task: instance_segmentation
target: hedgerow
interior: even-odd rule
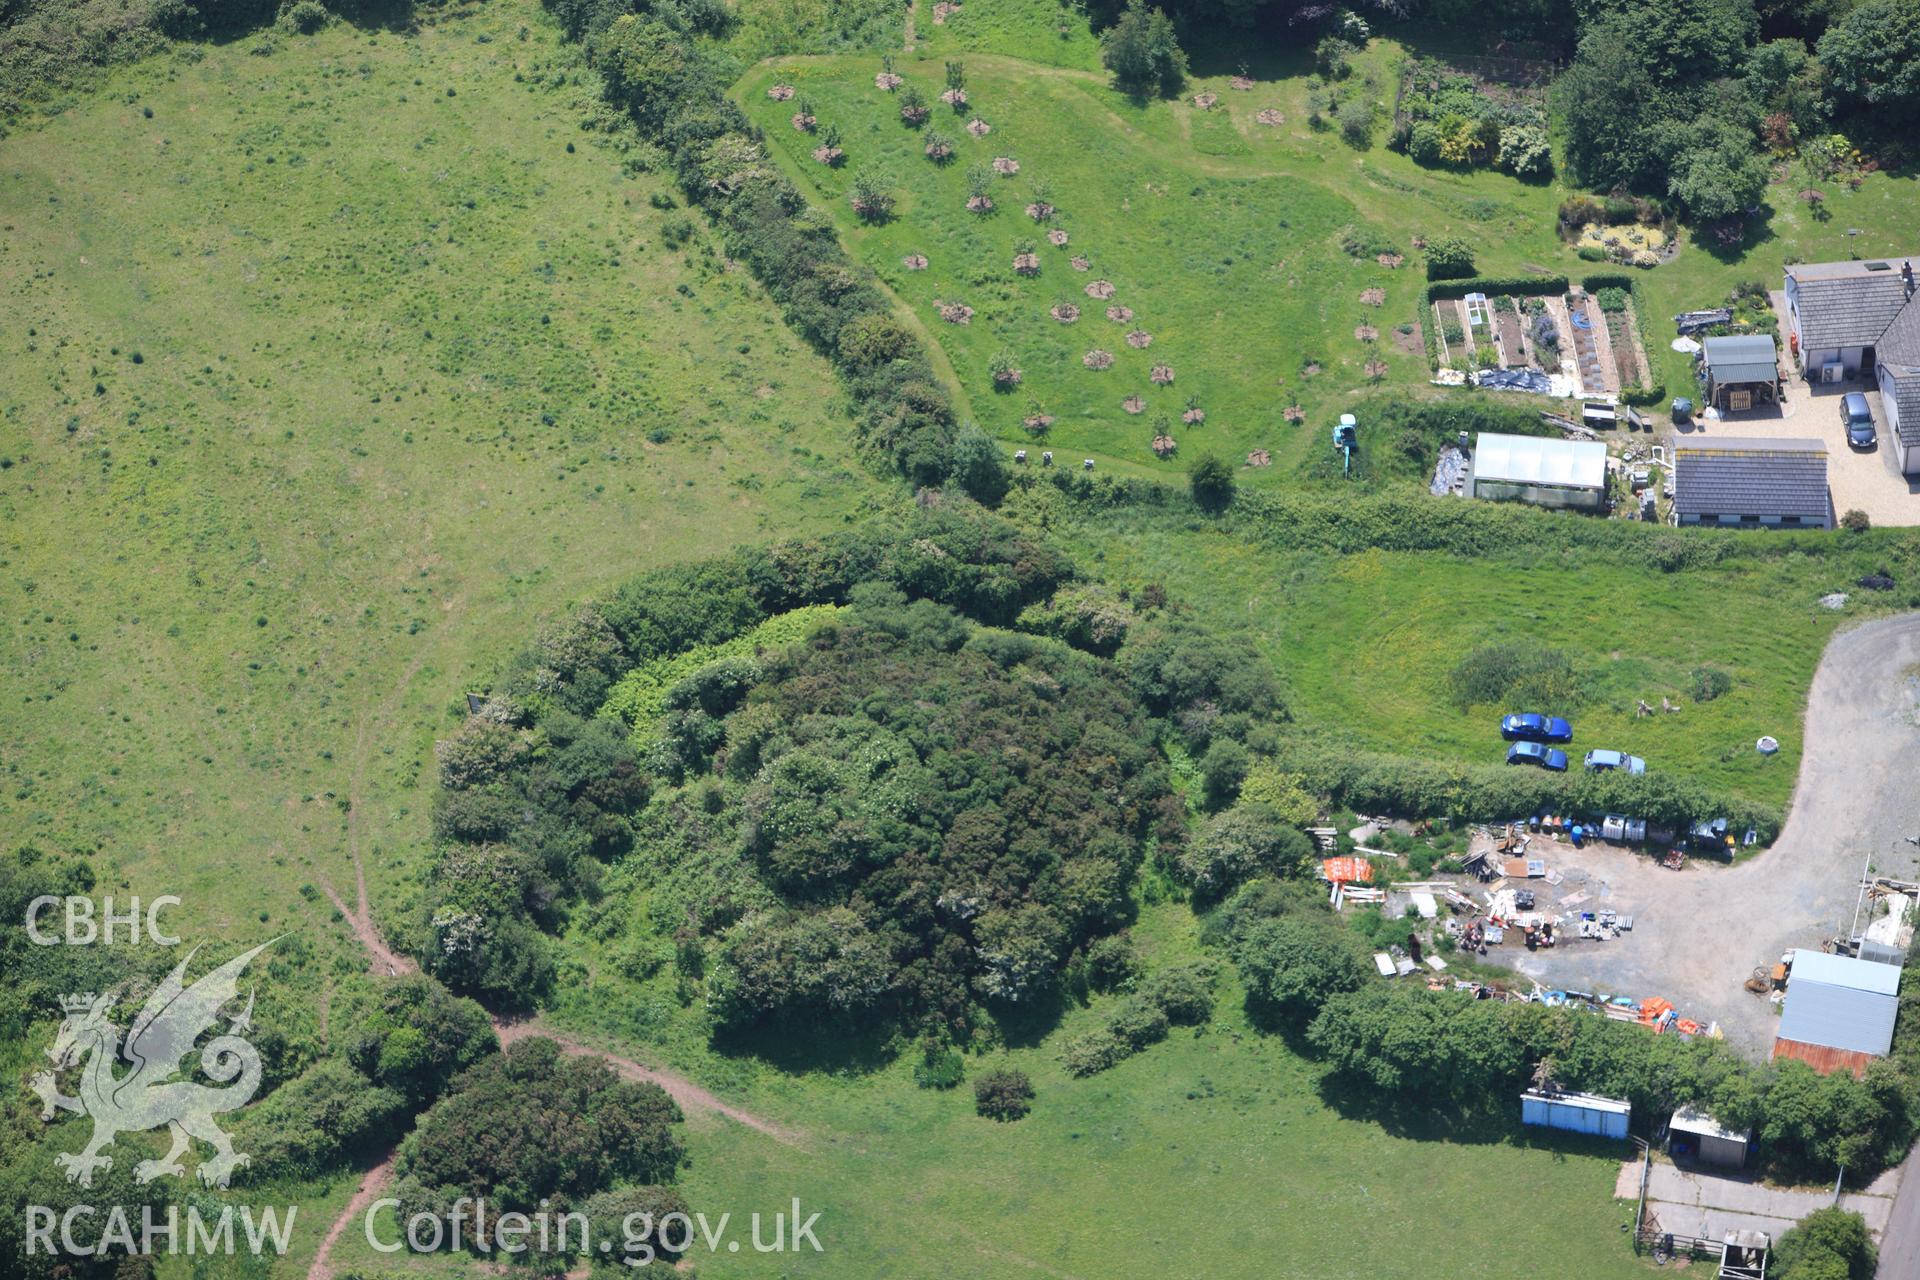
[[[712,217],[729,257],[747,264],[782,309],[789,323],[838,368],[856,407],[860,441],[915,485],[940,485],[953,471],[957,423],[951,402],[918,339],[897,324],[887,296],[839,245],[831,221],[813,210],[767,155],[762,134],[723,92],[738,67],[705,36],[724,28],[728,12],[717,4],[617,5],[598,0],[547,0],[572,37],[583,41],[608,101],[629,115],[646,139],[664,149],[684,194]],[[872,340],[876,328],[886,329],[888,341],[878,349]],[[979,483],[967,484],[970,494],[986,497]]]

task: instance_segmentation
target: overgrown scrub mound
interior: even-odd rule
[[[1110,368],[1114,361],[1113,355],[1105,350],[1095,349],[1087,352],[1083,357],[1083,365],[1092,370],[1104,370]]]
[[[1171,436],[1159,435],[1154,437],[1151,443],[1152,451],[1159,457],[1163,459],[1172,457],[1177,449],[1177,444]]]
[[[1034,1091],[1028,1076],[1018,1069],[1000,1068],[980,1076],[975,1083],[976,1112],[981,1116],[1003,1122],[1020,1120],[1030,1112]]]
[[[1538,711],[1547,714],[1565,714],[1585,702],[1587,679],[1577,669],[1569,652],[1532,641],[1514,641],[1481,646],[1466,654],[1448,674],[1447,683],[1454,704],[1462,710],[1479,706]]]
[[[787,101],[793,98],[795,94],[795,87],[785,84],[777,84],[767,89],[767,96],[774,101],[781,102]]]
[[[1205,92],[1194,96],[1193,105],[1197,108],[1203,110],[1210,110],[1218,103],[1218,96],[1210,92]]]
[[[971,307],[959,302],[943,304],[936,300],[936,307],[942,319],[951,324],[965,325],[969,324],[974,313]]]
[[[812,158],[819,163],[831,167],[836,167],[844,161],[844,151],[838,146],[824,143],[812,151]]]
[[[1028,277],[1037,276],[1041,271],[1040,260],[1034,252],[1023,252],[1015,255],[1012,262],[1012,266],[1016,273]]]
[[[806,133],[812,133],[817,123],[817,116],[807,112],[797,112],[790,118],[790,122],[795,130]]]
[[[1276,127],[1284,123],[1285,118],[1282,112],[1273,108],[1266,108],[1257,113],[1255,119],[1259,124],[1269,127]]]
[[[1063,324],[1070,324],[1076,322],[1080,317],[1080,310],[1078,306],[1069,302],[1060,302],[1051,307],[1050,314],[1055,320]]]
[[[991,197],[983,194],[977,194],[969,197],[966,203],[967,210],[979,214],[989,213],[995,206]]]
[[[1042,223],[1053,216],[1054,206],[1048,203],[1036,200],[1025,207],[1025,212],[1030,219]],[[1064,243],[1063,239],[1060,243]]]

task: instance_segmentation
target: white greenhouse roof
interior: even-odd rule
[[[1605,488],[1607,451],[1605,444],[1595,441],[1573,441],[1552,438],[1483,433],[1478,436],[1473,461],[1474,480],[1594,489]]]

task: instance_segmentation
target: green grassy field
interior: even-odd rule
[[[8,838],[95,851],[118,878],[166,877],[214,925],[233,922],[229,877],[243,867],[261,909],[308,915],[294,888],[322,874],[347,887],[350,830],[384,893],[378,914],[397,915],[422,862],[431,745],[459,692],[528,635],[540,615],[637,570],[734,542],[835,523],[876,490],[854,463],[828,370],[787,332],[747,278],[725,270],[699,234],[678,251],[662,243],[661,181],[623,172],[620,155],[579,130],[585,91],[556,85],[571,63],[529,5],[495,5],[409,40],[342,27],[259,58],[238,44],[117,76],[110,94],[0,145],[0,290],[7,319],[0,340],[0,506],[5,525],[6,771],[0,818]]]
[[[1593,558],[1578,564],[1375,551],[1351,556],[1266,550],[1230,533],[1136,513],[1116,512],[1051,523],[1079,560],[1116,583],[1195,584],[1183,594],[1200,616],[1217,628],[1245,633],[1283,674],[1295,718],[1374,749],[1468,764],[1498,762],[1502,749],[1492,708],[1459,709],[1452,700],[1447,676],[1467,653],[1481,646],[1531,638],[1570,653],[1591,697],[1575,713],[1580,750],[1610,746],[1755,802],[1784,806],[1795,782],[1802,739],[1801,708],[1819,656],[1836,625],[1884,607],[1858,591],[1842,612],[1818,606],[1819,595],[1848,588],[1848,566],[1799,557],[1737,562],[1706,571],[1662,575]],[[1692,701],[1690,674],[1699,665],[1720,668],[1734,679],[1732,691],[1705,704]],[[1676,714],[1636,715],[1640,699],[1659,707],[1664,696],[1681,708]],[[1752,747],[1762,733],[1779,739],[1779,754],[1761,757]],[[1750,621],[1756,599],[1775,601],[1763,626]]]
[[[311,950],[296,983],[310,996],[366,961],[317,888],[323,879],[353,900],[353,850],[363,855],[376,915],[391,931],[408,923],[428,857],[432,750],[460,700],[551,611],[637,571],[734,543],[835,525],[883,491],[855,462],[829,369],[789,334],[748,278],[723,269],[699,232],[677,251],[662,244],[664,181],[624,171],[621,153],[578,126],[590,102],[557,38],[529,4],[503,2],[409,37],[340,26],[256,57],[243,42],[117,72],[99,97],[0,143],[0,585],[0,772],[0,842],[87,854],[103,893],[179,894],[178,924],[189,940],[295,933]],[[325,1036],[326,996],[280,1016],[295,1032]],[[310,1250],[325,1223],[316,1205],[299,1244]]]
[[[1182,452],[1270,450],[1276,465],[1249,478],[1285,482],[1299,457],[1324,447],[1324,424],[1371,384],[1366,361],[1384,361],[1383,384],[1428,393],[1425,348],[1397,328],[1426,319],[1418,239],[1457,234],[1474,246],[1479,274],[1503,276],[1616,270],[1583,262],[1555,231],[1556,206],[1578,190],[1563,181],[1530,184],[1496,172],[1425,169],[1384,145],[1400,58],[1436,45],[1429,32],[1413,27],[1373,42],[1342,91],[1373,100],[1379,125],[1368,149],[1309,126],[1306,57],[1262,59],[1251,91],[1232,90],[1225,70],[1194,77],[1181,100],[1140,103],[1112,90],[1094,60],[1058,56],[1026,4],[964,6],[948,25],[1025,32],[1019,40],[985,38],[965,60],[969,108],[959,116],[937,102],[924,130],[901,123],[895,96],[873,87],[878,55],[773,59],[744,76],[736,94],[804,189],[834,215],[846,244],[886,282],[950,355],[978,420],[1006,441],[1029,442],[1021,423],[1035,401],[1055,419],[1050,442],[1064,453],[1147,474],[1179,469],[1151,454],[1155,418],[1167,414]],[[1647,311],[1641,329],[1658,377],[1677,395],[1692,383],[1688,359],[1669,350],[1670,314],[1722,302],[1736,282],[1758,278],[1777,288],[1784,260],[1900,252],[1912,246],[1902,213],[1914,196],[1914,179],[1873,173],[1856,192],[1832,182],[1822,221],[1790,194],[1801,180],[1785,173],[1745,246],[1727,250],[1686,240],[1674,261],[1640,274]],[[789,83],[845,136],[846,164],[830,170],[809,157],[817,140],[787,123],[793,107],[766,98],[773,83]],[[862,222],[845,198],[852,174],[866,166],[883,176],[900,197],[894,217],[879,226]],[[944,35],[895,68],[932,100],[944,86],[944,59],[962,52]],[[1019,173],[994,180],[992,214],[967,212],[966,169],[1004,156],[1019,162]],[[1358,226],[1408,260],[1395,271],[1341,248],[1345,229]],[[1050,185],[1057,215],[1043,227],[1023,214],[1038,180]],[[1025,375],[1019,388],[996,391],[989,362],[1004,349]],[[941,167],[921,155],[926,131],[952,138],[957,158]],[[1034,241],[1042,266],[1034,279],[1015,274],[1012,257],[1024,241]],[[966,326],[941,322],[935,303],[960,301],[975,311]],[[1080,320],[1063,326],[1048,313],[1061,300],[1080,306]],[[1084,368],[1081,357],[1098,348],[1116,357],[1103,373]],[[1197,429],[1179,422],[1191,395],[1208,416]],[[1156,363],[1173,367],[1173,385],[1155,388],[1147,374]],[[1083,295],[1095,279],[1115,285],[1112,303]],[[1152,335],[1151,347],[1130,350],[1123,336],[1135,327]],[[1133,311],[1129,322],[1111,323],[1102,313],[1115,302]],[[1306,426],[1289,425],[1281,411],[1291,404],[1306,410]],[[983,139],[962,128],[976,114],[993,127]],[[1064,249],[1045,242],[1050,227],[1069,233]],[[922,272],[901,265],[910,253],[930,260]],[[1386,291],[1383,306],[1360,300],[1370,287]],[[1354,336],[1363,324],[1379,333],[1371,347]],[[1122,407],[1135,394],[1146,403],[1137,417]],[[1277,127],[1257,121],[1267,109],[1283,115]],[[1218,98],[1210,111],[1193,104],[1202,92]],[[1078,253],[1091,262],[1084,274],[1068,263]]]
[[[530,0],[494,0],[406,35],[348,27],[199,48],[111,73],[102,91],[0,142],[0,673],[0,841],[86,853],[106,889],[180,893],[188,935],[296,933],[307,944],[288,989],[322,989],[364,959],[316,885],[351,896],[356,851],[389,934],[413,920],[429,850],[432,744],[460,714],[460,699],[556,609],[647,567],[835,524],[898,495],[857,467],[834,379],[694,222],[678,248],[679,199],[612,137],[581,129],[594,94]],[[1183,103],[1137,106],[1106,90],[1084,25],[1059,38],[1052,0],[971,0],[944,25],[915,8],[922,61],[900,64],[931,96],[944,58],[966,51],[970,93],[995,132],[976,143],[936,106],[963,159],[943,174],[919,158],[871,82],[878,55],[771,63],[748,74],[740,93],[848,236],[943,345],[982,423],[1013,439],[1030,395],[1056,415],[1055,447],[1142,474],[1168,474],[1145,448],[1153,417],[1198,394],[1209,418],[1181,447],[1272,448],[1279,483],[1324,439],[1324,417],[1364,382],[1354,324],[1412,319],[1422,281],[1342,253],[1336,233],[1366,210],[1385,235],[1468,233],[1492,270],[1570,261],[1551,231],[1552,189],[1432,172],[1307,131],[1298,74],[1223,98],[1211,115]],[[1497,1188],[1518,1214],[1553,1225],[1554,1256],[1594,1277],[1635,1274],[1610,1194],[1619,1153],[1518,1138],[1399,1132],[1328,1105],[1314,1066],[1247,1026],[1228,976],[1216,1020],[1086,1082],[1064,1076],[1051,1031],[1009,1051],[1041,1089],[1034,1116],[1009,1127],[974,1118],[969,1094],[917,1090],[897,1045],[837,1059],[716,1052],[666,984],[617,973],[626,885],[570,934],[557,1022],[669,1065],[807,1134],[798,1150],[706,1120],[693,1123],[687,1195],[707,1212],[771,1211],[796,1195],[823,1212],[824,1255],[703,1260],[710,1276],[1004,1274],[1532,1275],[1539,1260],[1459,1225],[1475,1188]],[[1808,603],[1825,569],[1799,561],[1655,580],[1616,565],[1500,569],[1439,556],[1272,556],[1201,525],[1120,514],[1055,526],[1080,559],[1120,583],[1159,578],[1213,622],[1251,630],[1282,673],[1303,722],[1349,724],[1368,744],[1484,759],[1488,734],[1435,696],[1452,655],[1514,627],[1537,627],[1605,671],[1605,696],[1582,731],[1762,799],[1783,799],[1799,749],[1798,707],[1833,616]],[[1694,251],[1645,278],[1658,307],[1681,310],[1800,244],[1890,250],[1902,184],[1877,176],[1815,227],[1787,209],[1744,263]],[[896,223],[862,229],[763,88],[788,78],[847,130],[850,156],[895,165],[905,199]],[[766,5],[741,50],[873,44],[886,15]],[[1049,175],[1072,241],[1027,282],[1007,270],[1032,177]],[[1628,714],[1709,658],[1737,675],[1727,699],[1652,723]],[[984,223],[958,207],[964,166],[1002,154],[1023,162]],[[1158,962],[1196,949],[1185,905],[1149,905],[1137,930]],[[303,1196],[293,1276],[356,1181],[345,1173]],[[1110,278],[1154,344],[1132,351],[1079,286]],[[368,1273],[464,1273],[463,1265],[376,1259],[350,1231],[336,1262]],[[1018,352],[1028,385],[1000,397],[985,370],[1001,344]],[[1389,385],[1420,385],[1425,356],[1387,351]],[[965,330],[930,313],[935,295],[977,308]],[[1085,313],[1069,328],[1043,315],[1063,295]],[[1761,731],[1784,743],[1771,765],[1745,750]],[[1078,362],[1096,344],[1118,357],[1101,375]],[[1063,1015],[1066,1034],[1101,1018],[1100,1004]],[[908,250],[934,259],[924,277],[898,270]],[[1160,360],[1177,369],[1169,390],[1145,381]],[[1377,314],[1356,300],[1372,284],[1389,294]],[[1251,121],[1268,105],[1288,116],[1278,130]],[[1751,624],[1752,599],[1790,602]],[[306,1028],[325,1036],[325,995]]]

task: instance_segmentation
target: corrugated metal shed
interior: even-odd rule
[[[1801,949],[1795,952],[1783,1011],[1777,1034],[1783,1041],[1882,1057],[1890,1050],[1898,1005],[1897,994],[1900,971],[1886,964]]]
[[[1845,1070],[1858,1077],[1862,1076],[1875,1055],[1808,1044],[1776,1037],[1772,1052],[1772,1059],[1792,1058],[1804,1062],[1819,1074],[1826,1075]]]
[[[1705,361],[1714,384],[1718,386],[1734,383],[1760,382],[1771,384],[1777,382],[1777,356],[1773,338],[1768,334],[1708,337],[1703,344]]]
[[[1725,1167],[1741,1167],[1746,1160],[1752,1133],[1728,1128],[1706,1113],[1690,1107],[1682,1107],[1673,1114],[1669,1126],[1670,1134],[1684,1135],[1697,1152],[1700,1161]]]
[[[1604,443],[1481,432],[1477,438],[1473,460],[1473,477],[1478,481],[1599,489],[1605,488],[1607,451]]]
[[[1797,949],[1792,953],[1791,974],[1793,981],[1807,980],[1828,985],[1848,987],[1887,996],[1898,996],[1900,971],[1887,966],[1846,956],[1805,949]]]
[[[1710,441],[1676,443],[1674,450],[1675,511],[1683,517],[1797,517],[1806,521],[1825,521],[1830,511],[1825,444],[1816,439],[1724,438]]]
[[[1567,1131],[1623,1139],[1628,1136],[1631,1107],[1627,1101],[1580,1093],[1527,1090],[1522,1095],[1522,1124],[1550,1127]]]

